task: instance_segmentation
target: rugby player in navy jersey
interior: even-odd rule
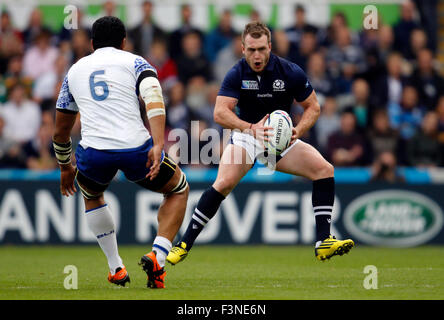
[[[298,124],[293,128],[290,146],[279,156],[275,158],[275,170],[308,178],[313,181],[312,198],[316,228],[315,256],[319,260],[325,260],[348,252],[355,245],[351,239],[339,240],[330,234],[331,218],[335,195],[334,168],[314,147],[298,139],[314,125],[320,115],[320,107],[313,89],[305,73],[299,66],[271,53],[271,32],[262,22],[251,22],[245,26],[242,36],[242,48],[244,56],[227,74],[221,86],[215,105],[214,118],[222,127],[234,130],[231,136],[231,143],[227,145],[221,157],[216,180],[202,195],[193,214],[186,231],[181,240],[172,248],[167,257],[167,261],[174,265],[183,260],[188,254],[195,240],[205,226],[216,213],[221,203],[251,168],[256,160],[267,162],[263,141],[271,135],[271,127],[264,126],[269,114],[279,109],[289,113],[294,100],[305,110]],[[234,158],[241,155],[241,162]]]

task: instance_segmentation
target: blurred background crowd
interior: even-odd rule
[[[345,14],[336,11],[326,28],[321,28],[307,23],[304,5],[294,4],[294,25],[284,29],[272,28],[272,50],[276,54],[298,64],[305,70],[317,94],[322,110],[318,122],[302,139],[314,146],[337,167],[371,166],[374,170],[374,180],[399,181],[395,168],[399,166],[430,167],[444,166],[444,81],[436,61],[437,40],[436,27],[436,11],[422,9],[420,1],[404,1],[399,7],[401,19],[394,25],[385,24],[381,17],[377,29],[355,31],[350,28]],[[45,26],[41,13],[37,7],[31,12],[26,29],[17,30],[7,10],[2,10],[0,23],[0,168],[26,168],[36,170],[49,170],[57,167],[52,148],[51,138],[54,127],[55,104],[63,78],[71,65],[92,52],[90,41],[90,25],[82,22],[83,16],[79,10],[79,29],[56,32]],[[177,30],[167,32],[155,24],[153,14],[154,3],[145,0],[141,5],[143,19],[140,24],[127,30],[127,50],[143,56],[156,68],[163,88],[167,111],[167,135],[171,129],[180,128],[189,132],[188,139],[196,139],[201,146],[209,142],[199,140],[200,133],[206,128],[223,129],[213,122],[212,116],[215,100],[221,83],[227,71],[242,57],[241,38],[232,25],[232,13],[228,8],[220,14],[218,25],[212,30],[202,30],[191,23],[193,12],[190,5],[177,6],[183,23]],[[116,5],[113,1],[106,1],[103,6],[103,14],[113,15]],[[76,122],[73,134],[74,144],[80,140],[80,123]],[[296,124],[303,110],[295,103],[293,116]],[[250,20],[261,20],[260,12],[252,10]],[[192,120],[199,120],[199,126],[191,126]],[[170,141],[166,149],[174,142]]]

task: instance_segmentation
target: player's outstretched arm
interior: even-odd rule
[[[55,129],[53,137],[53,145],[57,160],[59,164],[61,172],[61,178],[60,187],[62,195],[66,196],[73,195],[77,190],[74,183],[76,170],[71,161],[72,145],[70,134],[76,120],[77,114],[78,113],[64,112],[57,110],[56,113],[56,118]]]
[[[305,134],[316,122],[320,114],[320,106],[318,101],[314,89],[311,94],[303,101],[298,103],[303,107],[304,111],[300,120],[298,124],[293,129],[293,133],[291,143],[293,143],[297,139]]]

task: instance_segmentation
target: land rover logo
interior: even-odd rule
[[[431,239],[440,232],[443,224],[443,214],[441,208],[432,200],[420,194],[411,191],[395,190],[382,191],[374,192],[363,195],[351,202],[344,212],[344,223],[347,230],[357,239],[369,244],[401,247],[418,245],[426,242]]]

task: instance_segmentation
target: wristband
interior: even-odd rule
[[[55,141],[53,141],[53,146],[54,150],[58,163],[62,165],[64,164],[68,164],[71,162],[72,144],[71,137],[69,141],[70,142],[63,143],[59,143]]]

